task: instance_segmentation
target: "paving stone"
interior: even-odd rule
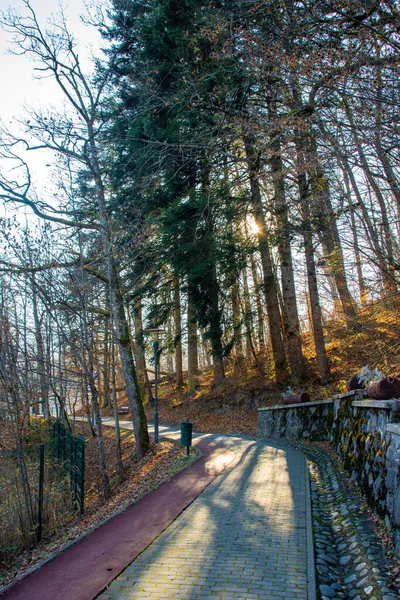
[[[262,458],[264,450],[268,455],[268,446],[259,446],[256,451],[250,442],[248,447],[258,470],[261,457],[264,480],[249,466],[249,455],[242,461],[240,473],[234,469],[217,479],[223,480],[218,493],[216,480],[139,558],[130,565],[131,574],[142,583],[139,593],[131,588],[127,577],[120,587],[113,589],[115,581],[98,600],[163,599],[186,598],[192,600],[241,599],[308,600],[307,583],[304,566],[307,562],[307,553],[297,549],[306,547],[306,531],[304,521],[304,503],[299,522],[293,514],[299,495],[298,477],[290,469],[290,461],[283,467],[276,464],[287,451],[285,446],[273,449],[274,457]],[[338,475],[323,451],[315,450],[318,460],[309,462],[311,497],[312,501],[317,583],[322,600],[362,599],[375,600],[374,589],[381,600],[394,600],[398,598],[386,587],[385,572],[380,569],[379,552],[376,541],[371,544],[370,533],[362,530],[363,516],[358,513],[358,505],[342,492]],[[292,492],[289,499],[285,496],[281,512],[282,491],[278,488],[288,486],[287,475],[289,469]],[[183,547],[181,540],[188,537]]]
[[[375,588],[382,590],[383,582],[379,585],[375,578],[380,576],[380,564],[377,558],[379,554],[377,541],[371,539],[371,531],[363,531],[363,523],[366,519],[358,514],[359,507],[354,500],[348,501],[347,495],[333,493],[332,476],[333,471],[327,467],[329,460],[322,456],[322,452],[310,450],[308,456],[312,456],[313,468],[309,470],[316,483],[316,493],[312,496],[313,508],[313,525],[317,532],[328,536],[326,547],[315,548],[317,562],[322,554],[329,555],[333,558],[332,553],[327,551],[330,541],[330,547],[336,551],[338,566],[335,570],[336,574],[330,572],[321,574],[317,569],[317,580],[333,588],[334,582],[343,583],[346,590],[343,597],[351,598],[360,596],[361,588],[356,588],[355,583],[359,580],[363,581],[369,575],[364,587],[369,591],[375,579]],[[340,521],[339,514],[345,517],[346,505],[353,520],[345,519],[344,524],[349,526],[346,529]],[[368,594],[362,589],[363,598],[369,598]],[[351,555],[355,560],[348,561],[345,557]],[[337,591],[337,597],[341,597],[342,592]],[[326,566],[330,566],[325,557],[324,561]],[[354,574],[354,567],[358,566],[358,571]],[[364,555],[366,548],[368,556]],[[379,570],[374,572],[375,567]],[[326,578],[330,576],[330,581]],[[370,600],[375,597],[371,596]]]
[[[328,567],[323,564],[318,564],[316,568],[317,571],[322,574],[327,574],[329,571]]]
[[[348,527],[352,523],[350,519],[348,519],[342,522],[343,526]]]
[[[335,591],[342,591],[342,589],[343,589],[341,585],[337,583],[332,583],[331,586]]]
[[[358,543],[356,542],[352,542],[354,543],[350,544],[349,549],[350,551],[357,547],[358,545]]]
[[[337,563],[337,561],[335,557],[330,556],[326,554],[324,554],[319,557],[320,560],[332,565],[336,565]]]
[[[357,537],[355,536],[351,536],[348,541],[350,542],[348,543],[352,543],[357,541]]]

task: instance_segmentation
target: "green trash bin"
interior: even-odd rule
[[[187,455],[189,455],[189,449],[192,444],[192,423],[187,420],[185,421],[187,422],[182,422],[181,425],[181,432],[180,445],[186,447],[187,449]]]

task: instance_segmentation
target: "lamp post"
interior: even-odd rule
[[[154,370],[155,374],[154,387],[154,441],[157,445],[159,441],[159,433],[158,410],[158,373],[159,359],[161,352],[159,349],[159,338],[160,334],[165,333],[164,329],[153,328],[145,330],[147,334],[148,333],[154,334],[156,338],[153,342],[154,360]]]

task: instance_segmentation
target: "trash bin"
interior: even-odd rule
[[[187,418],[186,422],[182,422],[181,425],[181,434],[180,445],[186,447],[187,449],[187,453],[189,456],[189,449],[192,444],[192,423],[188,421],[188,419]]]

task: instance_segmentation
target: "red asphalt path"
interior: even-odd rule
[[[232,461],[236,457],[233,452],[206,440],[199,440],[195,444],[204,454],[187,469],[178,473],[170,480],[110,520],[5,591],[0,597],[5,600],[92,600],[146,548]]]

